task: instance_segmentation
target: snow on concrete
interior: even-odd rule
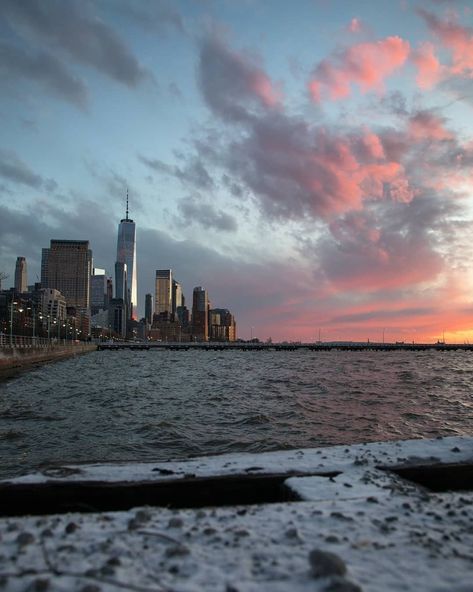
[[[93,481],[121,482],[174,480],[178,478],[185,478],[190,475],[200,477],[223,475],[277,473],[293,471],[302,473],[313,472],[342,471],[350,469],[355,461],[372,464],[417,464],[437,462],[447,463],[471,461],[473,457],[473,439],[459,436],[429,440],[424,439],[363,444],[315,449],[306,449],[260,453],[239,453],[191,459],[184,461],[173,461],[154,463],[124,463],[52,466],[40,472],[11,479],[9,483],[23,483]]]
[[[28,483],[50,480],[163,480],[191,474],[203,476],[252,473],[341,471],[331,479],[315,476],[290,477],[287,482],[305,501],[286,503],[195,509],[138,508],[123,512],[0,519],[0,588],[9,591],[38,590],[96,592],[116,592],[120,590],[193,592],[198,591],[240,592],[297,591],[325,592],[386,591],[473,592],[473,491],[431,493],[377,467],[403,464],[466,463],[473,465],[473,438],[446,438],[431,441],[423,440],[252,455],[233,455],[195,459],[188,462],[130,465],[98,465],[79,467],[81,474],[69,466],[70,476],[41,474],[13,480]],[[168,476],[152,470],[157,467],[174,471]]]

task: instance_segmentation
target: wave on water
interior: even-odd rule
[[[137,352],[98,352],[39,368],[0,385],[0,476],[6,477],[28,472],[42,464],[89,462],[163,460],[233,452],[256,452],[383,440],[473,433],[470,386],[473,375],[473,357],[462,352],[278,352],[234,352],[219,356],[202,356],[201,352],[187,351],[176,353]]]

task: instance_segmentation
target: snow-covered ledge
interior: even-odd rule
[[[257,454],[238,454],[200,458],[182,462],[94,465],[57,467],[0,484],[0,512],[8,514],[13,494],[28,495],[29,512],[37,512],[35,491],[48,495],[69,488],[77,494],[89,487],[106,487],[112,497],[141,486],[161,488],[167,484],[167,494],[179,491],[181,509],[145,507],[116,512],[54,514],[45,516],[14,516],[0,519],[0,586],[7,590],[79,590],[85,592],[129,590],[222,591],[364,591],[404,590],[438,592],[471,592],[473,567],[473,438],[456,437],[439,439],[392,442]],[[273,483],[273,477],[300,501],[198,508],[191,497],[195,487],[202,489],[245,483],[256,489]],[[430,467],[445,467],[427,478],[429,485],[442,481],[440,489],[461,486],[465,490],[436,492],[400,477],[405,467],[424,467],[408,474],[424,478]],[[191,493],[187,504],[185,496],[182,491]]]

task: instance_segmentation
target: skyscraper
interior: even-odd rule
[[[27,292],[28,288],[27,287],[27,268],[26,261],[25,257],[18,256],[16,261],[15,272],[15,291],[21,293]]]
[[[236,325],[234,317],[228,309],[211,309],[209,312],[209,336],[210,340],[219,341],[236,341]]]
[[[42,248],[41,271],[41,288],[48,288],[48,272],[49,256],[50,248]]]
[[[94,268],[92,278],[91,276],[90,299],[91,314],[95,315],[101,310],[107,309],[107,277],[104,269]]]
[[[155,315],[167,315],[169,319],[172,312],[172,269],[165,269],[163,270],[156,270],[155,291]]]
[[[89,248],[89,240],[51,240],[48,258],[48,288],[58,290],[66,297],[67,305],[81,309],[88,309],[90,304],[90,278],[92,270],[92,252]]]
[[[145,318],[147,325],[151,325],[153,321],[153,298],[152,294],[148,293],[145,297]]]
[[[209,334],[208,331],[209,304],[208,293],[204,288],[200,287],[195,287],[193,291],[192,325],[192,330],[194,338],[198,341],[208,341]]]
[[[177,309],[184,305],[184,298],[181,285],[178,281],[173,278],[172,283],[172,316],[175,321]]]
[[[115,266],[115,275],[116,279],[115,286],[115,298],[123,300],[125,304],[129,305],[129,298],[130,292],[128,286],[128,272],[126,263],[116,261]]]
[[[134,221],[128,217],[128,192],[127,190],[126,209],[126,218],[121,220],[118,228],[117,251],[117,255],[116,262],[126,264],[127,280],[127,287],[129,294],[126,299],[129,305],[128,318],[137,319],[137,278],[136,255],[136,227]],[[124,285],[124,278],[116,275],[115,279],[116,289]],[[116,271],[124,269],[116,267]],[[121,298],[117,291],[116,297]]]

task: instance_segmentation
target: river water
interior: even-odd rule
[[[0,478],[23,474],[42,467],[63,463],[125,461],[157,461],[231,452],[261,451],[446,435],[473,435],[473,354],[468,352],[360,352],[262,351],[258,352],[156,351],[124,351],[96,352],[41,367],[0,384]]]

